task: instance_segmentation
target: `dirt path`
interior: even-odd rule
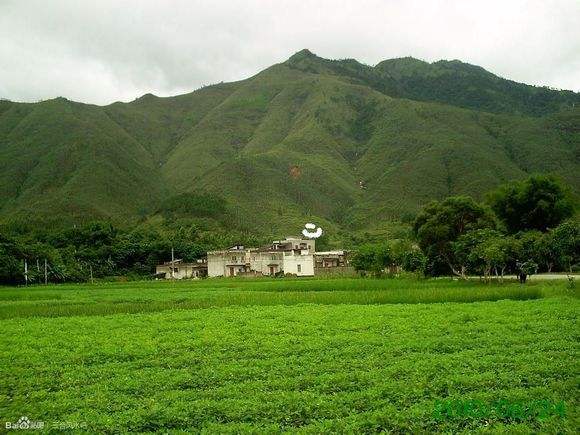
[[[537,274],[530,276],[528,276],[528,280],[535,280],[533,281],[542,280],[567,280],[569,275],[562,273],[543,273],[541,274]],[[511,279],[516,279],[514,280],[520,279],[515,275],[504,275],[504,279],[508,280]],[[573,276],[576,281],[580,281],[580,274],[573,273],[569,276]],[[471,277],[474,278],[480,278],[478,277]]]

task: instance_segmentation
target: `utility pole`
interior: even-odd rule
[[[174,249],[172,245],[171,252],[171,275],[172,281],[174,278]]]
[[[89,265],[90,271],[90,279],[92,285],[94,283],[93,278],[93,273],[92,264]]]
[[[27,259],[25,259],[24,262],[24,268],[25,286],[29,285],[28,284],[28,270]]]
[[[45,257],[44,262],[44,280],[46,286],[48,282],[47,267],[47,260]]]

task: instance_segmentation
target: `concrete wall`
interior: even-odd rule
[[[275,269],[275,273],[283,270],[284,260],[284,253],[282,252],[273,253],[267,252],[250,252],[249,255],[250,269],[263,274],[264,275],[270,275],[270,266],[268,266],[273,264],[277,266]]]
[[[314,267],[314,274],[317,276],[326,277],[326,276],[330,277],[335,276],[346,276],[344,277],[352,276],[356,276],[357,272],[355,271],[354,267],[350,266],[346,266],[342,267]]]
[[[298,276],[314,276],[314,259],[312,254],[306,254],[304,255],[294,255],[284,256],[284,273],[294,274]],[[300,271],[297,269],[300,264]]]
[[[160,265],[156,266],[156,274],[160,274],[165,273],[165,279],[180,279],[197,278],[201,278],[204,274],[200,268],[187,264],[181,264],[177,263],[174,268],[175,270],[172,276],[170,265]]]
[[[276,265],[275,272],[281,272],[294,274],[298,276],[314,276],[314,260],[313,255],[304,250],[301,256],[292,252],[258,252],[250,253],[250,268],[256,272],[260,272],[264,275],[270,275],[270,265]],[[298,271],[298,265],[300,265],[300,271]]]
[[[233,276],[237,276],[239,272],[244,272],[248,254],[247,251],[243,251],[229,251],[213,252],[215,253],[208,252],[207,256],[208,270],[208,277]]]
[[[207,256],[208,268],[208,276],[213,277],[224,276],[225,271],[226,257],[216,254],[209,254],[209,252]]]

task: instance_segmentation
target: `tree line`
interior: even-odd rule
[[[568,188],[555,178],[548,176],[534,176],[526,180],[505,185],[494,191],[481,203],[468,196],[451,197],[427,204],[413,220],[412,237],[356,246],[351,265],[363,273],[374,275],[395,274],[401,271],[415,272],[427,276],[455,275],[462,278],[472,275],[501,278],[507,274],[529,274],[538,272],[571,271],[580,263],[580,227],[574,200]],[[252,234],[199,227],[194,221],[169,216],[163,224],[121,229],[109,222],[98,221],[63,229],[40,229],[0,227],[0,284],[15,284],[53,282],[82,282],[97,278],[121,276],[131,279],[151,277],[156,265],[169,260],[172,247],[176,258],[192,261],[201,257],[209,250],[240,244],[255,246],[267,243],[269,239]],[[321,246],[329,241],[319,240]]]
[[[488,194],[485,203],[480,203],[468,196],[457,196],[431,202],[422,209],[413,222],[413,240],[389,242],[362,246],[353,258],[353,265],[358,270],[375,274],[391,273],[399,270],[418,272],[427,276],[454,275],[465,279],[468,275],[479,275],[488,280],[492,277],[503,278],[507,273],[520,275],[522,281],[535,272],[572,271],[580,261],[580,227],[574,200],[568,187],[552,176],[533,176],[523,181],[509,183]]]
[[[207,251],[242,242],[252,244],[262,242],[249,234],[203,230],[191,221],[181,219],[160,225],[141,226],[133,228],[120,228],[109,222],[97,221],[64,229],[48,230],[39,229],[32,231],[28,228],[21,229],[6,226],[0,229],[0,283],[5,284],[43,283],[45,279],[49,282],[85,282],[92,279],[119,276],[131,279],[151,277],[156,265],[171,259],[171,250],[174,249],[175,258],[191,261],[203,257]]]

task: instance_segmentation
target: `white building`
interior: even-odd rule
[[[284,240],[275,241],[270,245],[260,248],[245,248],[241,246],[235,246],[226,250],[208,252],[208,277],[227,276],[251,276],[274,275],[281,273],[299,276],[314,276],[314,263],[315,241],[289,237]]]
[[[186,263],[179,259],[176,260],[167,262],[156,266],[156,277],[163,279],[187,279],[191,278],[195,279],[207,276],[207,264],[204,258],[193,263]]]
[[[239,245],[230,248],[226,250],[216,251],[210,251],[207,253],[208,263],[208,277],[227,276],[235,276],[249,271],[249,262],[248,251],[243,246]]]

